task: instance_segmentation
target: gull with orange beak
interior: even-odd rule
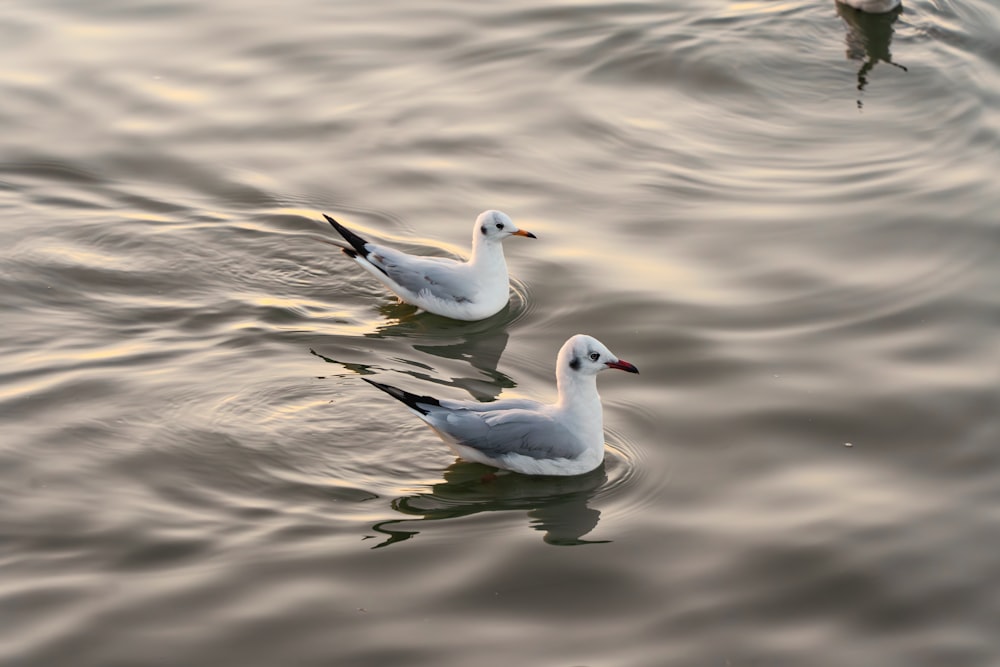
[[[509,300],[509,277],[501,242],[511,236],[537,238],[532,233],[519,229],[507,215],[499,211],[490,210],[479,214],[474,227],[471,258],[464,262],[446,258],[416,256],[382,245],[369,242],[329,216],[324,216],[351,247],[344,247],[343,251],[405,302],[429,312],[453,319],[471,321],[485,319],[502,310]]]
[[[389,385],[361,378],[403,403],[423,421],[463,459],[525,474],[566,476],[586,473],[598,467],[604,460],[604,440],[602,406],[596,386],[596,374],[609,368],[639,373],[634,365],[617,357],[600,342],[591,336],[577,334],[566,341],[558,353],[556,368],[558,399],[551,405],[528,399],[506,399],[483,403],[420,396]]]

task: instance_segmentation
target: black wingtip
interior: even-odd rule
[[[393,397],[424,416],[430,412],[424,406],[428,405],[439,407],[440,403],[438,399],[428,396],[419,396],[393,386],[381,383],[362,377],[361,379]]]
[[[366,248],[367,240],[353,232],[328,215],[324,213],[324,217],[343,238],[353,247],[355,251],[363,257],[367,257],[368,253]]]

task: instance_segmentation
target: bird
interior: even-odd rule
[[[398,400],[425,423],[463,459],[527,475],[567,476],[587,473],[597,468],[604,460],[604,441],[602,407],[596,384],[597,373],[610,368],[638,374],[636,366],[615,356],[604,344],[589,335],[577,334],[568,339],[558,352],[556,371],[558,398],[556,403],[548,404],[528,399],[505,399],[484,403],[474,401],[441,399],[419,395],[367,378],[362,379]]]
[[[849,6],[864,12],[876,14],[881,13],[887,13],[895,9],[901,4],[900,0],[835,0],[838,2]]]
[[[350,246],[341,248],[345,253],[405,302],[431,313],[457,320],[472,321],[485,319],[501,311],[509,301],[509,277],[501,242],[511,236],[538,238],[532,233],[518,228],[507,214],[495,210],[486,210],[477,217],[473,233],[471,257],[467,261],[411,255],[384,245],[373,243],[355,233],[325,213],[325,218]]]

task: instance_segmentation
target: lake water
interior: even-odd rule
[[[531,666],[994,666],[1000,662],[1000,11],[994,0],[915,0],[891,16],[862,16],[829,2],[568,2],[328,1],[46,0],[5,4],[0,17],[0,428],[0,664],[7,666],[284,665]],[[553,364],[560,344],[577,331],[592,334],[642,371],[601,375],[608,449],[605,466],[579,478],[483,477],[490,469],[462,462],[402,406],[361,381],[362,375],[446,398],[554,397]],[[500,208],[539,240],[511,239],[505,246],[515,284],[510,308],[484,322],[461,324],[404,307],[333,247],[326,212],[374,239],[427,255],[462,252],[478,212]]]

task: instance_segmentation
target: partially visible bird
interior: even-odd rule
[[[369,242],[329,216],[323,215],[349,244],[343,251],[405,302],[426,311],[454,319],[470,321],[484,319],[502,310],[509,300],[509,277],[501,241],[511,236],[536,237],[532,233],[519,229],[507,215],[499,211],[489,210],[478,215],[473,232],[471,257],[464,262],[446,258],[416,256],[382,245]]]
[[[840,3],[868,13],[886,13],[891,11],[900,5],[900,0],[835,0]]]
[[[429,426],[463,459],[525,474],[540,475],[575,475],[588,472],[598,467],[604,459],[604,438],[601,400],[596,387],[596,374],[610,367],[638,374],[636,366],[618,358],[600,342],[591,336],[577,334],[567,340],[558,353],[556,372],[558,399],[553,405],[526,399],[508,399],[485,403],[420,396],[367,378],[361,378],[400,401]]]

